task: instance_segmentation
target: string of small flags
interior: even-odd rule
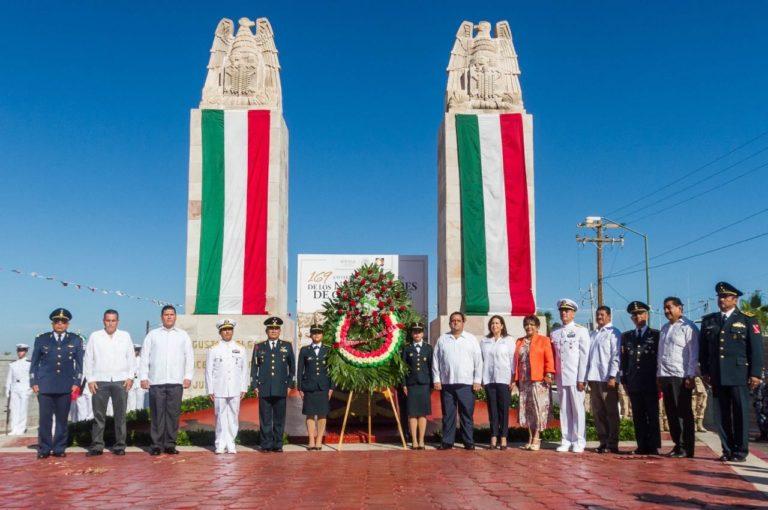
[[[172,305],[178,308],[183,307],[183,305],[173,303],[160,299],[134,295],[120,290],[113,290],[101,288],[69,281],[61,280],[53,276],[48,276],[35,271],[27,272],[16,268],[11,269],[0,267],[0,272],[9,272],[21,276],[28,276],[33,278],[57,283],[64,287],[80,290],[88,291],[95,294],[98,293],[105,295],[116,295],[120,297],[124,297],[141,301],[147,301],[159,306]]]

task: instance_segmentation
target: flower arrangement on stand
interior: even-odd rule
[[[401,384],[407,370],[400,353],[407,335],[407,325],[414,321],[420,320],[420,316],[413,310],[410,298],[402,282],[394,277],[393,272],[386,272],[376,265],[365,265],[355,271],[352,276],[341,284],[332,297],[324,305],[324,342],[332,347],[328,362],[330,375],[336,386],[345,391],[372,393]]]

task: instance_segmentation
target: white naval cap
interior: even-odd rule
[[[569,309],[574,311],[578,311],[578,306],[575,301],[567,298],[564,298],[557,301],[557,310],[565,309]]]
[[[20,343],[16,345],[16,349],[19,350],[29,350],[29,345],[22,343]]]
[[[230,319],[223,319],[218,321],[217,320],[216,326],[219,331],[223,329],[234,329],[237,323],[234,320]]]

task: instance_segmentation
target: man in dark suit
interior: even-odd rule
[[[264,322],[268,339],[256,345],[253,352],[251,371],[251,385],[259,399],[260,443],[262,452],[282,452],[283,436],[285,425],[287,395],[294,377],[295,359],[291,342],[280,340],[281,327],[284,322],[278,317],[270,317]]]
[[[621,379],[630,400],[637,447],[632,453],[640,455],[657,455],[661,444],[659,424],[659,416],[658,395],[656,378],[659,331],[648,327],[649,305],[639,301],[633,301],[626,308],[636,329],[623,332],[621,339],[621,355],[620,366],[622,375]]]
[[[712,386],[715,420],[723,451],[720,461],[745,462],[748,452],[749,408],[749,390],[757,387],[761,381],[763,362],[763,340],[759,323],[754,316],[746,314],[737,308],[738,297],[742,295],[741,291],[726,282],[719,282],[716,286],[719,311],[702,317],[699,360],[704,381]]]
[[[67,424],[73,392],[79,391],[83,373],[83,341],[81,337],[67,331],[72,315],[67,309],[58,308],[49,315],[53,331],[41,334],[35,339],[30,371],[30,386],[37,395],[39,404],[38,459],[47,458],[52,452],[55,457],[64,457],[68,439]],[[52,433],[54,415],[55,417],[55,434]]]

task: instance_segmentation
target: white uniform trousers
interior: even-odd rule
[[[560,403],[560,423],[562,435],[561,445],[565,446],[571,446],[583,449],[586,445],[585,409],[584,404],[584,399],[585,393],[578,391],[576,386],[566,386],[562,387],[558,387],[558,391]]]
[[[145,408],[145,395],[147,392],[147,390],[143,390],[138,382],[136,382],[128,393],[127,402],[127,410],[128,412]]]
[[[73,422],[83,421],[93,419],[93,412],[91,399],[92,397],[90,391],[81,393],[81,394],[71,406],[69,419]]]
[[[235,438],[238,432],[239,424],[239,418],[240,396],[234,397],[216,397],[214,400],[216,419],[215,442],[215,450],[220,453],[226,451],[230,453],[236,453]]]
[[[29,391],[11,391],[9,399],[10,416],[9,417],[9,435],[22,435],[26,432],[27,425],[28,409]]]

